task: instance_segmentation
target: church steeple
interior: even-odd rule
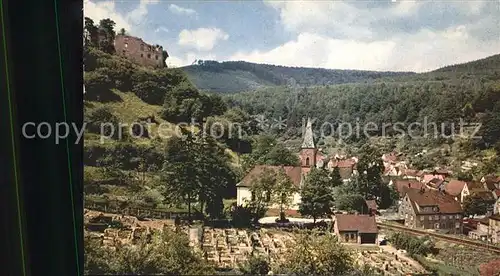
[[[308,148],[311,149],[315,148],[313,133],[312,128],[312,123],[310,119],[311,118],[308,118],[304,135],[304,139],[301,148],[304,149]]]
[[[307,122],[300,154],[301,166],[303,167],[307,167],[316,166],[316,160],[317,150],[314,143],[314,138],[312,128],[312,123],[309,117],[307,121]]]

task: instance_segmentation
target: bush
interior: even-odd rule
[[[260,256],[256,256],[252,255],[242,264],[239,265],[239,269],[243,274],[244,275],[267,275],[270,270],[270,266],[267,260]]]
[[[145,80],[147,81],[140,82],[133,85],[132,90],[136,96],[137,96],[146,103],[154,105],[162,105],[165,95],[167,91],[164,87],[160,87],[158,83],[150,80]]]
[[[84,95],[84,100],[104,102],[117,101],[121,100],[121,98],[110,90],[115,86],[114,83],[108,75],[102,72],[98,71],[93,71],[91,72],[85,72],[84,77],[84,83],[86,92]]]
[[[394,233],[388,237],[389,242],[390,242],[398,249],[402,249],[406,250],[409,255],[412,256],[420,255],[425,256],[433,251],[434,247],[433,241],[428,237],[418,238],[420,237],[415,237],[405,233],[401,233],[397,232],[399,233]]]
[[[114,115],[112,113],[110,108],[106,106],[95,109],[87,118],[88,122],[87,128],[89,132],[95,133],[108,136],[113,133],[113,138],[118,138],[118,133],[117,129],[119,125],[119,119]],[[104,124],[111,124],[115,127],[114,132],[108,127],[103,128],[104,132],[101,134],[101,127]]]

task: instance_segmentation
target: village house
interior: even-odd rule
[[[349,214],[335,214],[334,231],[335,235],[339,238],[339,241],[348,243],[369,244],[374,244],[377,242],[378,230],[376,222],[374,216],[367,215]]]
[[[383,171],[384,176],[397,177],[403,176],[404,173],[407,168],[407,165],[405,161],[400,160],[400,158],[402,154],[394,152],[390,152],[392,153],[384,154],[382,155],[382,159],[384,167],[384,173]]]
[[[476,224],[475,226],[476,230],[469,231],[468,236],[469,238],[474,239],[479,239],[485,241],[489,240],[488,239],[489,233],[489,218],[485,218],[481,219],[478,219]]]
[[[352,177],[354,175],[358,172],[356,170],[356,166],[357,160],[354,158],[346,159],[335,158],[328,160],[327,166],[327,170],[331,171],[336,167],[340,168],[339,169],[339,173],[344,183],[349,181]]]
[[[448,194],[454,197],[459,202],[463,203],[466,197],[474,194],[475,195],[480,197],[487,201],[491,201],[491,204],[494,204],[495,198],[495,194],[492,192],[484,188],[483,184],[479,182],[467,181],[463,181],[452,179],[444,186],[444,191]]]
[[[135,63],[145,66],[149,66],[157,68],[165,67],[165,60],[168,56],[168,54],[165,50],[166,55],[164,58],[164,51],[162,46],[156,45],[151,45],[146,43],[140,38],[132,36],[126,35],[116,34],[114,44],[115,50],[117,55],[125,57]]]
[[[407,189],[404,197],[399,207],[399,212],[405,219],[405,226],[418,229],[433,229],[455,234],[461,234],[463,230],[463,212],[460,203],[451,196],[443,192],[430,189],[423,188],[421,189]]]
[[[489,232],[490,238],[492,243],[500,243],[500,215],[496,214],[489,217]]]
[[[424,185],[423,183],[416,180],[409,180],[403,179],[405,180],[391,180],[388,185],[394,187],[394,188],[402,199],[405,195],[407,190],[410,189],[415,189],[420,190]]]
[[[485,189],[487,189],[491,191],[499,190],[500,188],[500,176],[491,175],[487,175],[487,176],[482,177],[480,181],[484,185]]]

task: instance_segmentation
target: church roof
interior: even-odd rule
[[[304,148],[315,148],[313,133],[312,128],[312,123],[310,119],[311,118],[308,118],[304,135],[304,139],[301,147]]]
[[[302,168],[293,166],[281,166],[261,165],[257,165],[243,178],[241,182],[237,184],[237,187],[251,187],[256,180],[267,170],[278,172],[278,170],[283,169],[292,182],[295,186],[299,187],[302,177]]]

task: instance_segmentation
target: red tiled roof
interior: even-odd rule
[[[434,190],[425,190],[425,191],[413,189],[407,189],[407,195],[412,202],[417,204],[421,207],[426,206],[436,206],[440,209],[436,212],[434,211],[426,212],[422,210],[415,210],[416,212],[421,214],[424,213],[430,214],[431,213],[442,213],[449,214],[462,213],[462,209],[460,203],[451,196],[442,192]]]
[[[435,178],[431,180],[428,183],[428,185],[432,187],[437,189],[444,181],[443,179]]]
[[[480,275],[483,276],[496,276],[500,275],[500,258],[495,260],[482,264],[479,266]]]
[[[408,169],[404,171],[404,173],[406,176],[410,176],[414,177],[417,176],[418,171],[416,170],[410,169]]]
[[[437,174],[448,175],[450,172],[448,170],[440,168],[441,169],[436,169],[434,172]]]
[[[445,192],[452,196],[456,196],[460,195],[461,192],[466,184],[466,182],[454,179],[451,179],[445,186]]]
[[[437,178],[438,179],[444,180],[444,176],[437,174],[425,174],[423,177],[423,182],[426,183],[430,182],[432,180]]]
[[[396,190],[400,195],[404,195],[406,193],[407,189],[420,189],[423,187],[423,183],[420,182],[415,180],[396,180],[394,185]]]
[[[374,216],[364,215],[340,214],[335,215],[337,227],[339,232],[348,231],[358,231],[358,233],[378,233],[376,222]]]
[[[263,173],[264,173],[266,169],[276,172],[282,168],[286,171],[285,172],[290,179],[294,185],[299,186],[301,181],[302,172],[301,167],[287,166],[277,166],[261,165],[257,165],[246,175],[238,185],[242,187],[250,187],[255,180]]]

